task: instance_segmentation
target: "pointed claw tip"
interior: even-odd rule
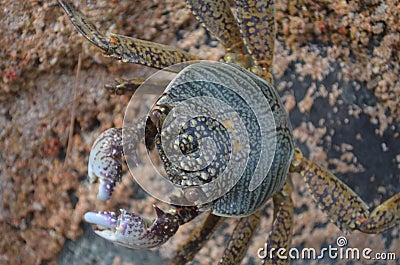
[[[100,184],[99,186],[97,198],[101,201],[105,202],[106,201],[110,198],[113,192],[115,187],[115,183],[111,182],[107,180],[100,180]]]
[[[153,205],[154,210],[155,209],[157,217],[159,218],[165,214],[164,211],[159,208],[155,205]]]

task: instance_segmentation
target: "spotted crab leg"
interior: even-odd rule
[[[116,94],[120,95],[125,94],[131,94],[135,93],[139,86],[143,84],[146,80],[146,78],[135,78],[127,79],[117,78],[114,82],[110,84],[106,84],[104,87],[109,91]],[[170,80],[151,80],[151,82],[147,82],[146,85],[146,94],[157,94],[157,96],[160,92],[160,88],[165,88],[169,84]],[[143,91],[138,92],[139,93]]]
[[[235,228],[229,241],[227,246],[224,251],[222,257],[218,263],[219,265],[240,264],[246,253],[251,239],[259,226],[262,210],[260,210],[255,213],[249,216],[244,217],[240,219]]]
[[[274,212],[274,220],[271,231],[269,235],[266,243],[269,249],[279,249],[283,248],[287,250],[289,249],[291,242],[293,218],[293,202],[291,198],[292,188],[292,184],[290,178],[288,178],[281,191],[273,196]],[[250,242],[259,225],[262,210],[249,216],[241,218],[234,230],[222,257],[219,262],[218,265],[233,264],[240,264],[245,255]],[[288,264],[289,260],[280,259],[275,255],[271,257],[267,254],[265,259],[263,259],[263,263],[270,264]]]
[[[197,57],[181,50],[173,47],[152,42],[142,40],[112,33],[107,34],[97,29],[93,23],[83,14],[76,9],[69,1],[58,0],[59,3],[69,17],[71,21],[79,32],[88,40],[102,51],[104,55],[120,60],[120,61],[144,65],[154,68],[161,69],[178,63],[197,59]]]
[[[145,82],[146,78],[137,78],[127,79],[117,78],[113,83],[107,84],[103,87],[107,90],[112,93],[119,95],[130,93],[133,94],[137,89],[137,88]]]
[[[370,213],[369,208],[363,200],[351,189],[326,169],[303,157],[299,149],[297,147],[292,164],[294,171],[298,172],[303,176],[308,187],[314,199],[320,208],[330,219],[334,223],[344,232],[350,232],[356,230],[366,233],[379,233],[400,224],[400,193],[396,194],[380,205]]]
[[[271,231],[266,242],[268,249],[285,249],[288,254],[291,243],[293,223],[294,207],[293,202],[291,198],[291,194],[293,189],[290,177],[288,177],[286,182],[282,189],[279,193],[275,194],[273,198],[274,212],[274,219]],[[289,264],[290,260],[288,259],[280,259],[275,253],[271,256],[267,254],[265,259],[263,259],[263,264],[276,264],[280,265]]]
[[[113,212],[87,212],[84,217],[87,222],[98,225],[105,230],[95,230],[96,234],[108,240],[126,247],[137,249],[152,248],[160,245],[164,243],[175,234],[179,227],[181,225],[190,221],[198,215],[199,211],[197,207],[177,207],[176,209],[169,212],[165,212],[155,206],[154,207],[157,217],[154,221],[139,216],[133,213],[130,213],[124,210],[121,210],[120,216]]]
[[[266,78],[267,81],[272,81],[272,77],[270,73],[272,69],[273,56],[274,52],[274,44],[276,32],[275,21],[275,17],[274,0],[262,0],[264,1],[256,0],[236,0],[237,10],[237,15],[243,40],[245,44],[246,49],[252,58],[254,66],[253,66],[252,71],[259,76]]]
[[[225,47],[225,54],[224,59],[228,62],[233,62],[242,66],[248,69],[249,64],[244,57],[245,51],[244,44],[241,37],[240,30],[237,24],[237,22],[231,10],[229,1],[225,0],[220,1],[208,0],[203,1],[191,0],[186,0],[187,5],[194,15],[211,34]]]
[[[218,216],[211,214],[213,213],[208,213],[208,215],[201,225],[196,228],[192,233],[188,239],[178,248],[176,254],[171,260],[171,264],[176,265],[181,265],[186,264],[192,261],[194,257],[202,248],[207,242],[218,228],[223,224],[226,219],[225,217]]]
[[[231,13],[229,2],[225,0],[218,1],[208,0],[201,1],[189,0],[185,0],[189,8],[198,20],[202,22],[203,26],[207,28],[207,30],[217,38],[226,49],[229,52],[235,52],[244,53],[244,45],[242,41],[239,28],[232,12]]]

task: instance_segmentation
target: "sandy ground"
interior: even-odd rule
[[[129,208],[138,213],[153,216],[151,204],[156,203],[167,210],[167,207],[146,196],[127,176],[108,203],[101,203],[96,200],[96,187],[89,186],[87,179],[87,163],[91,146],[96,136],[107,128],[121,126],[125,107],[130,97],[113,95],[103,89],[103,85],[118,77],[149,76],[153,70],[145,67],[125,65],[103,57],[78,34],[55,1],[2,1],[0,5],[0,34],[2,42],[0,53],[0,197],[0,264],[147,264],[166,263],[176,248],[202,218],[184,226],[170,242],[154,250],[130,250],[115,246],[95,236],[90,227],[82,222],[84,211]],[[400,191],[400,143],[399,139],[400,95],[399,69],[400,53],[400,5],[398,1],[372,1],[329,2],[327,1],[277,1],[278,38],[276,42],[274,72],[277,88],[288,110],[294,129],[296,141],[305,154],[317,162],[329,168],[358,193],[372,208]],[[206,59],[217,60],[223,53],[223,49],[194,19],[181,1],[86,1],[78,7],[103,29],[179,47]],[[329,245],[336,246],[336,239],[343,234],[318,210],[299,176],[294,176],[296,191],[293,195],[295,203],[295,220],[293,246],[298,248],[313,247],[318,250]],[[357,232],[347,235],[348,246],[362,249],[368,247],[376,252],[393,252],[398,257],[396,261],[334,260],[338,264],[398,264],[400,255],[399,226],[380,235],[367,235]],[[196,257],[194,264],[210,264],[218,260],[236,220],[229,220],[218,233]],[[272,208],[270,204],[266,209],[259,231],[254,239],[243,264],[258,264],[257,249],[263,246],[271,222]],[[68,140],[78,55],[82,56],[73,139]],[[332,260],[324,260],[317,264],[331,264]],[[67,156],[67,145],[72,148]],[[302,264],[301,260],[292,263]]]

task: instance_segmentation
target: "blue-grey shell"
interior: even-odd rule
[[[201,63],[197,66],[197,69],[201,68],[200,75],[203,75],[205,80],[209,77],[218,78],[222,83],[227,79],[246,89],[244,84],[240,78],[244,76],[258,86],[269,105],[274,120],[276,140],[275,154],[266,177],[262,181],[255,189],[249,189],[250,182],[258,162],[261,150],[261,140],[260,127],[255,114],[245,101],[236,94],[219,86],[214,83],[209,83],[201,81],[193,82],[178,86],[173,86],[165,91],[165,96],[161,98],[157,104],[167,104],[173,107],[178,103],[193,97],[213,97],[223,102],[232,106],[244,122],[247,130],[250,147],[250,155],[242,175],[236,184],[227,193],[211,202],[204,205],[198,205],[201,209],[206,210],[211,209],[214,214],[224,216],[245,216],[254,212],[264,205],[267,200],[280,190],[286,179],[294,150],[294,144],[291,126],[286,112],[281,102],[278,94],[272,85],[250,72],[236,65],[217,63]],[[164,155],[160,145],[157,145],[164,164],[168,164],[168,169],[172,178],[176,178],[176,169],[171,170],[169,161]],[[224,164],[224,156],[217,157],[218,161],[218,165]],[[190,79],[191,72],[187,70],[184,74],[188,75],[186,78]],[[224,137],[220,137],[221,146],[226,141]],[[227,148],[223,150],[231,150]],[[261,108],[264,106],[257,106]]]

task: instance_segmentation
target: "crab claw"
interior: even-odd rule
[[[108,200],[114,190],[116,183],[121,181],[122,171],[121,163],[117,159],[123,156],[122,137],[122,129],[112,128],[102,133],[96,140],[93,145],[90,155],[88,166],[88,174],[90,182],[93,183],[98,177],[100,181],[99,191],[97,196],[99,200],[104,201]]]
[[[179,217],[173,214],[163,212],[158,207],[154,206],[158,218],[152,223],[148,220],[140,217],[134,214],[121,209],[121,213],[118,217],[114,212],[87,212],[84,217],[87,222],[95,224],[105,228],[105,230],[95,230],[96,234],[108,240],[126,247],[137,249],[150,248],[158,246],[164,243],[175,234],[179,226]]]

